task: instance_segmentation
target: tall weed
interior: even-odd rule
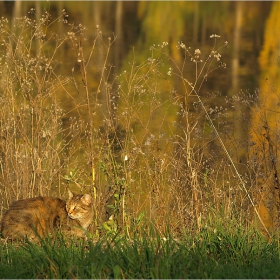
[[[40,195],[65,196],[64,191],[67,186],[78,192],[90,192],[94,198],[95,222],[94,233],[121,231],[131,235],[137,232],[139,227],[151,223],[162,233],[168,225],[173,233],[181,233],[186,225],[194,231],[199,230],[213,208],[226,219],[230,219],[235,212],[245,217],[244,224],[254,220],[254,201],[247,198],[253,197],[247,188],[251,179],[242,173],[243,178],[235,166],[238,152],[232,139],[232,117],[231,104],[213,106],[214,102],[221,103],[221,96],[204,92],[203,86],[211,77],[211,72],[223,70],[225,66],[221,53],[222,49],[228,46],[227,42],[219,44],[220,37],[214,34],[210,36],[213,41],[211,48],[204,46],[205,54],[199,48],[193,50],[182,42],[178,42],[178,48],[185,56],[179,65],[169,54],[167,41],[150,47],[151,56],[139,63],[132,57],[128,65],[124,66],[120,73],[115,73],[110,54],[116,37],[104,38],[102,31],[98,25],[93,35],[89,33],[86,27],[69,23],[67,13],[63,10],[61,16],[54,20],[47,11],[39,19],[32,9],[28,16],[16,20],[13,30],[8,21],[1,18],[0,70],[1,74],[0,150],[1,154],[0,170],[1,213],[16,199]],[[102,223],[110,218],[109,223]]]

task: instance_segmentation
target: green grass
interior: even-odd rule
[[[40,244],[25,243],[19,244],[2,244],[0,255],[0,278],[7,278],[123,278],[235,278],[280,278],[279,245],[277,239],[272,239],[268,242],[256,230],[244,230],[239,226],[221,227],[215,228],[206,227],[196,233],[185,232],[179,239],[174,239],[170,233],[163,238],[152,228],[132,238],[117,235],[113,237],[105,237],[97,241],[71,241],[58,238],[53,242],[49,240],[42,240]]]

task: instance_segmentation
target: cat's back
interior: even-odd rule
[[[12,237],[20,235],[32,235],[34,227],[41,236],[45,236],[48,232],[52,232],[55,227],[63,220],[67,217],[66,206],[66,202],[58,198],[46,197],[37,197],[33,198],[22,199],[14,202],[10,205],[8,210],[4,213],[1,224],[1,230],[3,237]]]
[[[48,197],[44,197],[40,196],[38,197],[23,199],[21,199],[13,202],[10,206],[9,209],[29,208],[33,208],[37,207],[48,206],[52,208],[63,207],[65,206],[65,201],[62,200],[58,198]]]

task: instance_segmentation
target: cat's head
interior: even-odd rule
[[[75,194],[73,193],[68,189],[69,198],[66,204],[66,208],[68,215],[71,219],[80,219],[85,217],[91,212],[92,208],[92,199],[91,195],[87,194]]]

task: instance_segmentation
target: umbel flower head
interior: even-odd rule
[[[210,34],[210,38],[220,38],[221,36],[216,34],[212,34],[211,36]]]

